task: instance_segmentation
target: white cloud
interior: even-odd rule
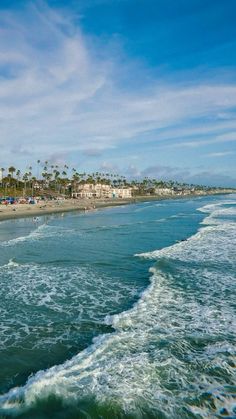
[[[203,170],[203,168],[199,167],[200,170],[194,172],[192,167],[184,167],[157,165],[153,166],[149,166],[142,170],[141,171],[139,167],[132,165],[127,169],[126,174],[129,178],[142,178],[146,176],[150,178],[170,180],[170,179],[188,183],[215,186],[224,186],[235,187],[235,179],[226,172],[210,169],[212,170]],[[118,171],[120,171],[117,167]]]
[[[221,152],[215,152],[209,153],[204,156],[208,157],[223,157],[235,154],[234,152],[230,151],[223,151]]]
[[[88,46],[87,38],[73,22],[70,16],[64,16],[60,13],[48,8],[45,4],[39,3],[21,12],[2,13],[0,20],[2,27],[0,35],[0,66],[5,68],[5,77],[0,77],[0,141],[2,159],[16,160],[17,151],[23,150],[35,159],[57,154],[69,156],[78,151],[93,155],[103,150],[121,146],[127,142],[137,144],[142,137],[154,132],[153,141],[164,141],[171,139],[180,146],[193,147],[205,144],[235,140],[236,122],[227,119],[227,115],[236,104],[236,85],[221,84],[213,85],[209,80],[196,85],[169,85],[160,83],[156,80],[150,85],[139,90],[121,89],[116,79],[119,75],[118,60],[110,55],[105,59],[105,50],[102,59],[98,57],[97,51]],[[215,138],[205,139],[200,143],[199,138],[188,140],[189,136],[214,134],[220,131]],[[217,115],[224,115],[224,119],[212,123]],[[198,123],[201,118],[206,121],[200,128]],[[174,129],[175,125],[183,127]]]
[[[219,144],[221,143],[236,142],[236,129],[233,128],[233,125],[232,127],[232,132],[227,132],[223,134],[214,136],[210,138],[205,139],[204,137],[202,138],[198,138],[194,140],[188,141],[181,141],[175,144],[174,147],[194,148],[198,148],[207,145]]]
[[[201,121],[198,125],[197,122],[191,121],[189,126],[175,126],[174,128],[170,127],[165,128],[163,131],[158,133],[156,137],[158,141],[164,142],[170,140],[174,140],[178,146],[183,146],[186,144],[190,146],[196,146],[202,143],[198,140],[207,136],[211,140],[215,137],[222,133],[225,136],[225,134],[230,135],[230,137],[235,136],[234,132],[236,132],[236,124],[235,117],[231,116],[230,120],[225,119],[223,120],[218,120],[210,121],[212,120]],[[227,140],[227,137],[223,137]],[[190,141],[191,137],[193,139]]]

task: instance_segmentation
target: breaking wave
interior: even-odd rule
[[[144,417],[147,412],[154,417],[175,419],[192,418],[232,418],[236,416],[235,388],[236,374],[235,309],[236,225],[234,221],[235,209],[235,201],[211,205],[199,209],[208,214],[204,221],[205,226],[190,238],[174,245],[157,251],[135,255],[144,258],[157,260],[151,271],[150,285],[131,310],[112,316],[106,316],[105,323],[113,327],[114,332],[95,338],[92,345],[65,363],[37,373],[29,378],[25,386],[14,388],[0,397],[0,412],[9,415],[17,415],[32,408],[41,400],[47,400],[51,396],[61,399],[64,405],[77,405],[84,400],[95,399],[97,404],[119,406],[120,411],[125,415],[132,414],[136,417]]]

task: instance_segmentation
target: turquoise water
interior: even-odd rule
[[[236,196],[226,196],[143,203],[94,211],[83,214],[70,213],[64,216],[42,217],[37,224],[30,219],[1,222],[0,227],[0,279],[1,283],[0,322],[0,418],[43,418],[220,418],[236,418],[236,404],[235,272],[236,264]]]

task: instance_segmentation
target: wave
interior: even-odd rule
[[[8,263],[2,266],[1,268],[7,268],[18,267],[20,266],[19,263],[16,262],[12,259],[10,259]]]
[[[97,403],[117,403],[125,413],[138,413],[142,418],[142,411],[150,410],[156,418],[161,411],[162,417],[180,419],[188,417],[204,418],[223,417],[227,411],[229,417],[234,417],[234,394],[236,356],[235,332],[236,328],[234,312],[235,225],[232,221],[223,223],[202,228],[188,240],[158,251],[137,255],[146,258],[157,259],[157,265],[151,269],[150,285],[143,293],[132,309],[117,315],[106,317],[105,322],[112,325],[114,332],[107,335],[102,335],[95,339],[92,345],[65,363],[37,373],[29,378],[25,386],[12,389],[0,397],[1,411],[6,414],[17,414],[32,407],[39,400],[47,399],[51,395],[61,398],[65,404],[77,404],[79,400],[95,396]],[[207,207],[205,213],[210,213]]]
[[[12,259],[1,267],[1,295],[2,299],[1,308],[0,339],[0,348],[3,349],[23,347],[25,336],[32,336],[33,346],[39,348],[47,348],[49,337],[53,343],[60,341],[65,343],[71,339],[70,335],[74,333],[73,327],[64,331],[63,324],[76,324],[76,330],[85,323],[102,324],[105,316],[109,309],[115,311],[125,304],[127,298],[132,299],[137,298],[140,288],[124,281],[116,283],[108,276],[99,272],[95,268],[71,264],[68,272],[68,266],[46,264],[42,265],[33,263],[21,264]],[[49,324],[50,333],[45,333],[45,339],[41,333],[43,327],[47,328]],[[17,303],[17,313],[14,307]],[[8,325],[7,332],[4,325]]]
[[[58,226],[52,226],[45,223],[39,226],[34,230],[29,233],[29,234],[5,241],[0,243],[0,246],[6,247],[11,246],[13,246],[23,242],[31,241],[35,241],[51,237],[63,236],[66,234],[79,234],[79,232],[74,232],[76,231],[72,229],[68,229]]]
[[[198,209],[199,211],[210,214],[202,221],[203,226],[204,225],[215,225],[230,224],[230,220],[231,220],[235,221],[236,213],[236,202],[231,200],[229,201],[224,201],[223,206],[222,203],[217,203],[205,206]]]
[[[135,213],[140,212],[147,211],[145,210],[150,210],[150,208],[162,207],[166,206],[166,203],[158,203],[152,202],[148,201],[150,202],[142,202],[142,206],[139,207],[139,206],[135,209],[134,210]]]
[[[233,206],[236,205],[236,201],[234,200],[225,200],[222,202],[223,201],[213,203],[211,204],[206,205],[202,207],[198,208],[198,211],[200,211],[204,213],[214,213],[215,210],[219,208],[223,209],[222,206],[233,205]]]
[[[211,214],[203,220],[201,224],[205,225],[204,227],[199,229],[197,233],[189,238],[174,245],[156,251],[143,253],[134,255],[145,258],[157,260],[161,258],[166,258],[177,259],[183,261],[191,261],[206,262],[215,261],[225,263],[226,261],[231,265],[236,258],[236,223],[229,218],[225,220],[224,215],[236,215],[236,207],[226,208],[222,208],[222,203],[218,203],[199,208],[199,211]],[[231,204],[235,204],[235,201],[230,201]]]
[[[1,246],[11,246],[17,244],[21,242],[24,242],[31,239],[38,238],[43,235],[42,234],[42,233],[46,225],[47,224],[44,224],[39,226],[28,234],[23,236],[16,237],[16,238],[5,241],[0,243]]]

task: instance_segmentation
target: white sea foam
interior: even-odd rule
[[[67,266],[61,266],[30,264],[20,264],[11,259],[7,264],[1,267],[1,300],[0,349],[24,347],[25,334],[32,335],[33,344],[39,348],[47,347],[47,340],[50,336],[52,342],[62,341],[67,342],[68,329],[58,325],[71,324],[79,327],[84,322],[102,323],[110,305],[114,309],[126,301],[128,295],[131,299],[138,294],[138,288],[123,282],[117,283],[108,276],[100,274],[94,269],[88,267],[70,266],[69,271]],[[54,323],[56,318],[55,331],[50,331],[41,336],[41,331]],[[29,333],[25,333],[28,326]],[[17,314],[15,309],[17,303]]]
[[[201,262],[208,261],[227,262],[230,264],[236,260],[236,224],[230,217],[225,218],[226,215],[231,216],[236,216],[236,207],[225,207],[225,201],[224,204],[220,203],[208,205],[198,209],[202,212],[205,212],[211,214],[203,220],[202,224],[207,226],[200,228],[198,232],[190,238],[163,249],[135,255],[149,259],[155,259],[166,258],[177,259],[183,261],[189,260]],[[235,205],[236,201],[226,201],[227,204]]]
[[[24,241],[29,240],[36,238],[39,238],[42,234],[43,229],[45,228],[46,224],[44,224],[39,226],[28,234],[23,236],[16,237],[16,238],[5,241],[0,243],[1,246],[11,246]]]
[[[217,202],[203,206],[203,207],[198,208],[198,211],[200,211],[204,213],[212,213],[217,209],[221,208],[226,205],[232,205],[232,206],[236,205],[236,200],[226,200],[218,202]]]
[[[154,203],[148,202],[144,202],[143,201],[142,206],[141,206],[135,209],[134,212],[142,212],[148,210],[150,210],[150,208],[163,207],[167,204],[163,203],[159,203],[153,202]],[[147,205],[144,205],[145,204]]]
[[[98,402],[112,402],[119,403],[125,412],[134,412],[143,405],[151,407],[153,412],[161,411],[165,417],[179,419],[186,417],[186,412],[199,418],[223,417],[221,409],[226,409],[229,417],[234,417],[235,403],[233,385],[235,381],[236,345],[233,339],[228,340],[228,336],[235,336],[236,329],[234,307],[234,269],[218,270],[218,262],[228,265],[229,261],[235,267],[234,251],[235,243],[235,226],[233,222],[204,227],[195,235],[186,241],[156,252],[147,253],[140,256],[159,259],[164,258],[169,260],[168,271],[158,266],[151,269],[152,276],[150,285],[133,308],[128,311],[105,319],[115,327],[115,333],[96,338],[93,345],[63,364],[38,373],[29,378],[25,386],[13,389],[8,393],[0,397],[0,404],[2,411],[16,413],[32,405],[40,398],[53,394],[63,398],[66,404],[76,402],[81,398],[93,395]],[[207,265],[198,262],[213,262]],[[172,266],[171,260],[177,262]]]
[[[203,225],[220,225],[225,224],[229,224],[230,217],[236,217],[236,201],[231,200],[227,200],[227,201],[217,203],[213,204],[207,205],[198,209],[200,211],[204,213],[208,213],[209,214],[202,222]]]
[[[18,244],[22,242],[32,241],[36,241],[49,238],[50,237],[55,237],[62,236],[70,234],[75,234],[79,235],[79,232],[76,232],[72,229],[67,229],[62,227],[47,225],[46,223],[39,226],[34,230],[28,234],[24,236],[22,236],[2,242],[0,242],[0,246],[13,246]]]
[[[11,258],[7,264],[3,266],[3,268],[10,267],[17,267],[20,265],[12,259]]]
[[[199,353],[194,347],[198,341],[211,334],[227,331],[228,334],[235,331],[232,324],[232,308],[224,309],[223,305],[216,308],[212,306],[210,300],[204,307],[190,293],[187,304],[183,291],[171,287],[172,278],[161,275],[153,270],[152,283],[133,310],[113,317],[112,322],[117,332],[108,336],[97,338],[92,346],[62,365],[53,367],[45,372],[41,371],[29,379],[24,387],[14,389],[0,398],[1,407],[5,410],[26,408],[34,403],[39,397],[43,398],[53,394],[64,398],[66,402],[70,403],[83,396],[96,395],[98,402],[113,401],[119,402],[125,411],[135,411],[137,404],[144,401],[157,406],[169,417],[181,418],[178,409],[191,396],[192,390],[189,391],[189,384],[199,392],[210,392],[214,396],[214,389],[218,387],[218,392],[223,394],[219,405],[228,406],[230,395],[217,381],[214,377],[208,377],[207,372],[210,352],[213,365],[223,368],[227,361],[226,354],[230,351],[232,360],[235,353],[235,347],[231,344],[219,347],[214,352],[214,341]],[[234,379],[234,368],[227,365],[229,381]],[[171,398],[171,393],[166,389],[173,383],[175,390],[175,399]],[[201,417],[211,417],[209,410],[206,406],[202,408],[204,413]],[[208,286],[214,276],[206,276]],[[191,369],[185,362],[191,359]],[[198,407],[194,405],[188,408],[193,411]]]

